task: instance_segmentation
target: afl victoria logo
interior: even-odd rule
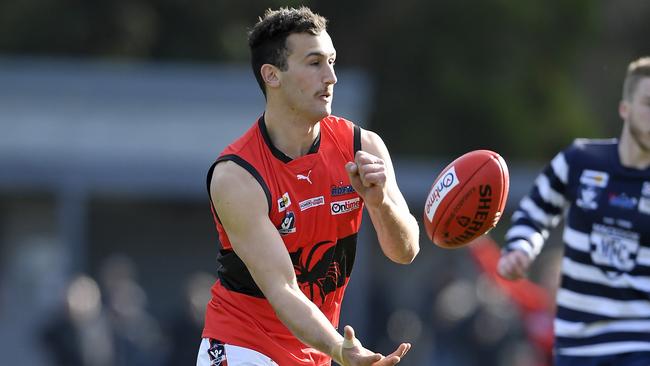
[[[294,233],[296,232],[296,228],[295,215],[292,211],[287,211],[283,220],[278,228],[277,227],[278,231],[281,235],[285,235],[289,234]]]

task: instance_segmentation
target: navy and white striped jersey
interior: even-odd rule
[[[555,349],[558,354],[578,356],[596,356],[650,350],[650,168],[643,170],[628,168],[621,165],[618,150],[618,139],[598,140],[576,139],[572,145],[558,154],[537,178],[531,192],[520,203],[512,218],[512,227],[506,232],[507,250],[518,248],[527,252],[534,258],[540,251],[552,228],[564,218],[565,222],[563,234],[564,254],[562,261],[561,285],[557,293],[557,312],[555,322]]]

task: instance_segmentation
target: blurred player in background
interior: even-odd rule
[[[619,366],[650,365],[650,56],[633,61],[628,67],[618,112],[624,121],[620,139],[600,140],[579,139],[557,155],[537,178],[530,194],[522,200],[512,219],[512,225],[506,235],[507,245],[498,264],[498,271],[504,278],[517,279],[524,277],[531,263],[539,253],[551,230],[564,218],[565,226],[563,234],[564,248],[561,275],[561,286],[556,295],[557,311],[555,322],[555,361],[557,366],[576,365],[614,365]]]
[[[266,12],[249,34],[253,71],[266,98],[265,112],[246,133],[223,151],[208,174],[208,186],[217,229],[223,247],[218,256],[218,279],[212,289],[213,296],[207,307],[204,332],[197,362],[200,366],[229,365],[329,365],[332,359],[343,365],[395,365],[411,347],[404,342],[391,354],[385,357],[363,347],[350,326],[346,327],[343,336],[337,331],[341,302],[351,272],[363,207],[367,208],[377,233],[381,248],[386,256],[397,263],[410,263],[419,251],[419,228],[398,188],[387,148],[376,134],[359,128],[347,120],[330,115],[334,84],[338,81],[334,71],[336,52],[326,29],[326,19],[303,7]]]

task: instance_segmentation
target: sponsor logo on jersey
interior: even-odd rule
[[[616,225],[622,228],[631,229],[633,228],[633,224],[631,221],[619,218],[614,219],[614,218],[605,216],[604,218],[603,216],[603,221],[605,224],[612,225]]]
[[[357,197],[352,199],[340,201],[333,202],[329,205],[331,205],[331,214],[334,215],[344,214],[358,209],[360,208],[360,199],[361,198]]]
[[[639,201],[638,209],[640,213],[646,214],[650,214],[650,198],[646,197],[641,197]]]
[[[324,205],[325,199],[324,201],[324,196],[320,196],[301,201],[299,204],[300,210],[303,211],[313,207]]]
[[[637,197],[630,197],[623,193],[620,194],[610,193],[609,198],[609,203],[611,206],[618,207],[624,209],[633,209],[637,207],[638,201]]]
[[[607,186],[609,178],[609,174],[605,172],[598,171],[586,169],[584,169],[580,177],[580,183],[584,185],[589,186],[603,188]]]
[[[576,201],[576,205],[586,210],[594,210],[598,208],[597,200],[602,190],[591,186],[582,186],[580,189],[579,196]]]
[[[641,194],[643,196],[650,197],[650,182],[643,182]]]
[[[340,182],[338,186],[336,185],[332,185],[331,188],[331,196],[339,196],[352,193],[355,192],[354,187],[353,189],[352,185],[347,185],[343,186],[343,182]]]
[[[291,211],[287,211],[283,220],[278,228],[277,227],[278,231],[281,235],[285,235],[289,234],[297,232],[296,231],[295,218],[295,214]]]
[[[444,198],[454,187],[460,183],[455,171],[455,167],[454,166],[435,182],[425,203],[425,211],[427,218],[431,221],[440,203]]]
[[[278,206],[278,211],[280,212],[284,212],[288,206],[289,207],[291,205],[291,201],[288,192],[285,192],[278,200],[277,202]]]
[[[629,272],[635,267],[637,254],[640,247],[639,240],[639,234],[635,232],[605,225],[594,223],[590,237],[592,245],[592,249],[591,256],[594,263],[601,266],[610,267],[622,272]],[[609,271],[605,271],[611,276],[616,272]]]
[[[312,181],[310,179],[310,175],[312,171],[313,170],[309,170],[309,172],[305,175],[301,174],[297,174],[296,176],[298,180],[304,180],[308,182],[310,183],[308,184],[312,184]]]

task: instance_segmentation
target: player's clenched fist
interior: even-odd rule
[[[386,181],[386,177],[384,161],[382,159],[364,151],[358,151],[356,154],[354,163],[351,162],[346,165],[349,173],[354,175],[360,180],[355,183],[359,183],[366,187],[370,187],[373,185],[383,185]]]
[[[355,156],[355,161],[347,163],[345,167],[350,178],[351,183],[354,188],[362,197],[367,204],[379,203],[383,200],[385,192],[386,177],[386,169],[384,160],[378,157],[364,151],[358,151]]]
[[[528,254],[521,250],[513,250],[513,251],[503,254],[498,263],[498,273],[504,278],[511,280],[516,280],[525,277],[532,261]]]

